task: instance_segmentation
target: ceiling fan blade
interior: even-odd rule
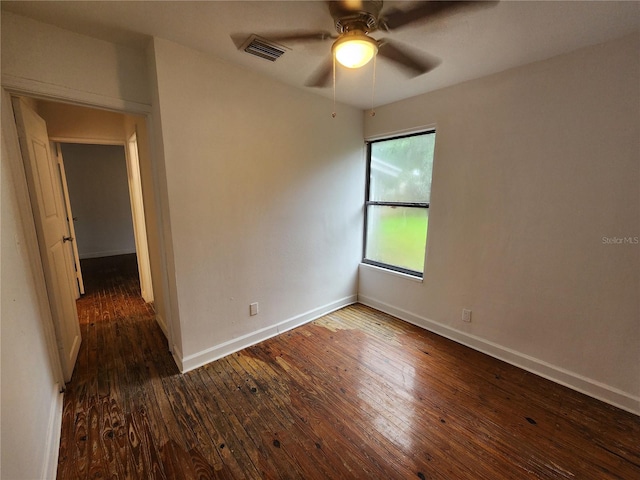
[[[409,9],[403,10],[396,8],[383,13],[380,23],[383,29],[390,30],[396,29],[415,22],[422,20],[437,18],[439,16],[451,14],[462,11],[466,11],[495,6],[499,1],[419,1],[416,5]]]
[[[411,53],[405,48],[393,43],[386,39],[381,39],[379,43],[378,55],[394,62],[405,69],[413,76],[421,75],[435,69],[441,63],[440,59],[429,55],[423,54],[419,56]]]
[[[329,55],[323,62],[320,66],[311,76],[307,81],[305,85],[309,87],[314,87],[321,88],[329,86],[332,77],[333,69],[333,57]]]
[[[261,37],[276,42],[318,41],[322,41],[336,38],[338,36],[327,31],[308,32],[302,31],[293,31],[291,32],[276,32],[260,34]]]

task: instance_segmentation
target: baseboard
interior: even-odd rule
[[[156,314],[155,318],[163,333],[167,339],[169,338],[168,331],[166,323],[164,319],[161,315],[157,314]]]
[[[181,350],[177,345],[173,344],[171,351],[172,356],[180,372],[184,373],[187,371],[184,369],[183,360],[183,355]]]
[[[276,324],[242,336],[220,344],[192,355],[175,360],[183,374],[184,373],[228,355],[263,341],[294,328],[302,325],[346,306],[356,303],[357,299],[357,295],[351,295],[301,314]],[[174,358],[177,353],[174,349]]]
[[[60,444],[62,423],[63,405],[64,394],[60,392],[60,387],[58,383],[54,387],[54,401],[52,402],[47,431],[47,441],[45,450],[46,454],[43,465],[41,478],[54,480],[57,475],[58,460]]]
[[[117,250],[113,250],[94,252],[80,254],[79,257],[81,259],[100,258],[105,257],[123,255],[134,254],[136,253],[135,249],[131,250],[132,249],[121,249]]]
[[[400,319],[486,354],[562,385],[640,416],[640,397],[636,397],[628,393],[543,361],[473,335],[468,334],[457,330],[403,309],[367,296],[359,295],[358,302],[394,316]]]

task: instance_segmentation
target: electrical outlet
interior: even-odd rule
[[[258,309],[258,302],[256,302],[250,304],[250,315],[253,316],[257,315],[259,310]]]
[[[471,322],[471,317],[472,311],[469,309],[463,309],[462,312],[462,321],[467,323]]]

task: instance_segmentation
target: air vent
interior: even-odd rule
[[[267,40],[256,35],[251,35],[249,38],[241,48],[248,53],[265,59],[274,62],[285,53],[287,49],[284,47]]]

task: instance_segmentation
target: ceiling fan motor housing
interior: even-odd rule
[[[383,4],[382,0],[362,1],[344,0],[342,1],[335,1],[329,2],[329,10],[335,22],[336,31],[340,34],[355,30],[367,33],[374,31],[378,28],[378,18]]]

